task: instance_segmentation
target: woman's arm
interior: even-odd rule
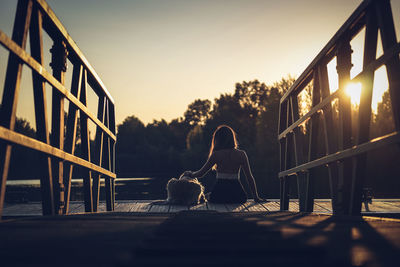
[[[242,165],[241,165],[243,169],[249,185],[251,191],[253,196],[254,200],[258,202],[258,201],[262,201],[262,200],[258,195],[256,184],[250,168],[249,161],[246,152],[242,151],[243,152]]]
[[[204,176],[216,163],[216,157],[214,152],[207,160],[205,164],[204,164],[200,170],[194,172],[190,172],[188,175],[193,178],[200,178]]]

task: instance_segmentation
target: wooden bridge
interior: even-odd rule
[[[258,204],[250,202],[238,206],[205,204],[194,207],[163,206],[155,207],[141,201],[115,202],[115,146],[116,138],[114,101],[101,80],[49,6],[44,0],[19,0],[11,39],[0,29],[0,44],[9,51],[0,117],[0,216],[5,215],[0,225],[0,262],[2,266],[223,266],[248,266],[261,264],[275,266],[397,266],[400,261],[400,219],[368,216],[361,208],[367,153],[384,146],[398,145],[400,141],[400,46],[396,38],[390,2],[386,0],[364,0],[281,99],[279,125],[281,197],[279,201]],[[42,172],[40,179],[42,200],[32,217],[17,217],[15,211],[24,210],[20,206],[3,205],[11,157],[15,146],[36,151]],[[395,129],[393,133],[373,139],[369,135],[371,104],[375,70],[386,65]],[[37,135],[32,138],[15,131],[16,115],[23,67],[32,69],[32,75]],[[352,54],[350,41],[365,28],[364,57],[362,72],[350,80]],[[352,130],[350,98],[343,92],[350,81],[362,83],[362,91],[358,117],[356,123],[357,131]],[[331,200],[314,200],[313,184],[319,177],[317,170],[325,167],[329,176]],[[84,203],[70,202],[71,181],[74,168],[82,168],[84,175]],[[338,91],[330,92],[326,65],[336,57],[339,86]],[[43,37],[44,32],[53,40],[51,65],[52,73],[48,72],[44,64]],[[298,95],[311,87],[312,106],[304,115],[299,108]],[[90,89],[98,96],[98,107],[96,111],[89,110],[87,98]],[[66,88],[65,75],[68,61],[73,67],[71,88]],[[298,200],[290,200],[289,190],[291,181],[297,181]],[[90,143],[88,122],[94,123],[96,128],[94,146]],[[47,110],[46,83],[52,87],[51,111]],[[378,30],[382,38],[383,54],[376,58]],[[78,123],[80,124],[81,154],[75,152]],[[105,201],[99,200],[100,178],[105,180]],[[30,53],[25,50],[29,35]],[[68,107],[66,122],[64,105],[67,101]],[[51,135],[49,129],[49,112],[51,112]],[[305,134],[301,127],[308,123]],[[316,152],[325,148],[323,156]],[[338,100],[338,108],[334,109],[334,102]],[[44,216],[36,216],[39,210]],[[33,208],[31,203],[25,209]]]

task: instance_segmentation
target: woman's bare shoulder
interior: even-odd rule
[[[246,159],[247,157],[247,155],[245,151],[244,150],[236,149],[235,149],[238,156],[239,157],[242,159]]]

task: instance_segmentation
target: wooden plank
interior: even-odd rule
[[[207,203],[201,203],[203,204],[199,204],[194,206],[189,207],[190,210],[208,210]]]
[[[109,110],[109,123],[108,127],[115,135],[116,131],[115,114],[115,105],[109,101],[108,100]],[[110,152],[111,170],[113,172],[115,172],[116,165],[115,162],[115,141],[111,139],[110,142],[110,146],[111,151]]]
[[[53,86],[52,91],[52,117],[51,115],[52,132],[50,140],[52,146],[63,151],[64,149],[64,117],[65,113],[64,106],[64,96],[57,88]],[[55,212],[57,214],[62,214],[64,209],[64,191],[65,191],[63,178],[64,172],[64,162],[58,159],[52,159],[52,170]],[[65,45],[65,43],[60,40],[56,39],[50,51],[52,54],[52,61],[50,65],[53,71],[53,76],[63,87],[65,83],[65,75],[66,67],[64,64],[63,60],[67,55],[67,51]]]
[[[390,5],[390,1],[380,1],[376,3],[378,23],[381,35],[382,45],[384,53],[388,52],[397,43],[392,11]],[[400,60],[397,54],[389,59],[386,64],[387,74],[389,85],[389,90],[392,107],[394,121],[396,130],[400,132],[400,74]]]
[[[331,213],[332,211],[332,209],[329,209],[329,206],[331,205],[327,205],[324,203],[325,204],[321,204],[321,202],[315,202],[314,207],[314,212],[322,212]]]
[[[101,166],[102,162],[103,146],[103,132],[99,126],[96,126],[95,146],[93,162],[98,165]],[[100,187],[100,174],[94,174],[93,179],[93,199],[94,211],[97,211],[99,201]],[[99,96],[98,105],[97,117],[104,125],[105,103],[105,97],[103,96]]]
[[[77,126],[78,113],[76,107],[73,105],[69,105],[68,116],[67,121],[66,132],[66,136],[64,148],[64,151],[74,155],[75,149]],[[66,162],[66,170],[64,174],[65,198],[65,204],[63,213],[66,214],[68,213],[70,196],[71,182],[73,171],[73,165]],[[82,81],[83,71],[83,67],[80,65],[75,65],[73,71],[72,81],[71,86],[71,93],[77,97],[81,96],[80,95]]]
[[[380,137],[374,139],[366,143],[356,146],[337,152],[307,163],[301,165],[279,173],[279,177],[284,177],[288,175],[292,175],[300,171],[304,171],[308,169],[331,163],[337,161],[357,155],[363,153],[377,149],[387,145],[396,144],[400,142],[400,132],[395,132],[390,134]]]
[[[326,155],[336,152],[338,147],[336,135],[335,133],[334,118],[332,107],[332,103],[330,103],[323,108],[323,126],[324,133],[325,149]],[[333,210],[336,211],[337,194],[338,184],[338,170],[336,162],[331,162],[328,166],[329,185],[332,202],[334,207]],[[327,65],[325,64],[320,65],[318,70],[320,86],[321,93],[322,99],[329,97],[330,93]]]
[[[384,202],[387,204],[393,206],[397,209],[398,207],[400,210],[400,201],[398,201],[388,200]]]
[[[281,102],[279,106],[279,125],[278,134],[286,128],[288,124],[287,119],[287,111],[288,101],[284,101],[286,102]],[[279,146],[280,158],[280,165],[279,167],[281,172],[287,170],[286,165],[287,149],[287,138],[285,137],[281,139],[279,139],[279,143],[280,147]],[[280,203],[282,203],[282,209],[284,208],[284,204],[283,206],[285,195],[285,189],[286,185],[285,178],[281,179],[280,180]]]
[[[100,202],[99,203],[98,210],[99,212],[103,212],[107,211],[106,208],[106,203],[102,201]]]
[[[278,205],[280,205],[278,201],[269,201],[271,202],[263,203],[263,205],[267,210],[272,211],[278,211],[280,210],[280,206]]]
[[[115,211],[122,212],[130,212],[132,207],[132,202],[119,202],[115,203],[117,204],[115,208]]]
[[[318,141],[318,137],[320,126],[320,113],[316,113],[311,116],[310,127],[308,153],[308,162],[309,162],[317,158],[317,151],[319,145]],[[306,197],[304,210],[300,204],[300,211],[312,212],[314,208],[314,185],[316,177],[315,169],[309,169],[306,175]],[[312,107],[314,107],[321,102],[321,91],[319,78],[320,78],[319,72],[319,68],[317,67],[313,75]]]
[[[245,212],[247,211],[246,207],[246,203],[244,204],[225,204],[226,208],[228,211],[229,212]]]
[[[167,205],[150,205],[148,212],[167,213],[169,212],[170,205],[166,204]]]
[[[151,206],[149,202],[134,201],[136,202],[133,204],[132,204],[130,212],[147,212],[149,211]]]
[[[185,205],[170,205],[168,212],[177,212],[187,210],[189,210],[189,207]]]
[[[290,201],[289,204],[289,210],[294,212],[298,212],[300,211],[299,208],[299,202],[297,201]]]
[[[35,113],[36,129],[36,138],[45,143],[50,144],[48,125],[48,117],[46,93],[45,83],[41,76],[32,71],[32,75]],[[42,154],[39,157],[41,190],[43,215],[53,215],[55,210],[54,205],[53,182],[51,164],[51,158]],[[30,26],[30,44],[31,54],[33,58],[43,65],[42,15],[38,9],[34,9],[32,12],[32,16]]]
[[[34,71],[40,75],[51,85],[55,88],[68,99],[71,103],[79,108],[83,112],[97,125],[102,128],[102,129],[108,136],[114,140],[116,140],[115,135],[96,118],[78,99],[74,96],[56,79],[44,68],[18,45],[9,38],[5,33],[0,30],[0,43],[7,49],[13,53],[22,61]]]
[[[0,139],[18,145],[39,151],[51,156],[70,162],[103,174],[108,177],[115,178],[116,174],[102,168],[92,163],[80,158],[65,152],[61,150],[34,139],[18,133],[12,131],[0,126]]]
[[[324,201],[323,201],[320,200],[315,203],[318,205],[322,210],[323,208],[322,212],[328,211],[329,212],[333,212],[332,207],[332,202],[328,200]]]
[[[400,212],[400,208],[383,201],[374,201],[373,199],[372,204],[369,204],[369,207],[370,211],[379,212]]]
[[[281,190],[280,203],[281,207],[280,207],[282,211],[287,210],[288,210],[289,200],[290,197],[289,194],[291,178],[289,176],[285,177],[281,180]],[[291,144],[289,136],[288,135],[285,139],[285,150],[284,154],[285,156],[283,166],[284,170],[286,170],[290,168],[291,161],[290,154]],[[291,106],[289,102],[286,105],[286,129],[292,122],[290,114],[292,113],[290,112]]]
[[[3,215],[4,216],[38,216],[42,215],[42,207],[41,203],[37,202],[33,203],[28,203],[10,204],[6,204],[4,208]]]
[[[299,127],[296,127],[293,131],[294,154],[295,158],[295,165],[297,166],[305,162],[305,158],[303,154],[303,141],[302,134]],[[300,203],[300,208],[303,212],[306,208],[307,192],[308,192],[307,187],[308,183],[306,178],[307,178],[305,173],[297,173],[297,184],[298,194]],[[297,121],[299,118],[299,109],[298,100],[297,96],[292,96],[288,99],[290,100],[292,121]]]
[[[91,163],[90,137],[88,125],[88,117],[80,112],[81,139],[82,153],[81,157]],[[93,208],[92,185],[92,173],[89,169],[85,169],[83,179],[84,194],[85,210],[87,212],[93,212]],[[83,73],[81,84],[80,101],[87,107],[87,74],[86,69]]]
[[[341,42],[337,52],[337,68],[339,88],[343,89],[343,93],[339,97],[339,122],[337,131],[338,133],[338,149],[343,150],[352,147],[352,129],[351,106],[351,100],[349,95],[344,93],[344,90],[350,80],[350,71],[352,67],[351,56],[352,52],[350,42],[350,37],[345,37]],[[352,174],[352,169],[353,165],[352,159],[348,158],[345,158],[338,163],[338,180],[337,213],[344,214],[350,214],[350,204],[352,189],[351,191],[352,181],[351,182]]]
[[[73,201],[70,203],[69,212],[70,214],[83,213],[85,211],[84,208],[84,204],[80,201]]]
[[[250,212],[254,211],[261,212],[265,212],[269,210],[263,206],[259,203],[254,202],[254,200],[248,200],[244,205],[247,211],[251,211]]]
[[[225,204],[220,204],[208,202],[207,203],[208,210],[214,210],[218,212],[226,212],[230,211],[226,208]]]
[[[106,198],[107,210],[110,211],[114,210],[114,198],[115,200],[114,191],[114,185],[109,177],[105,177],[105,192]],[[110,147],[110,141],[108,137],[104,136],[103,135],[104,140],[103,141],[103,154],[102,158],[103,162],[102,164],[106,169],[110,171],[111,169]],[[105,112],[104,123],[106,127],[109,127],[109,108],[108,101],[106,101],[105,104]]]

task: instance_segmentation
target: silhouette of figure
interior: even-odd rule
[[[233,129],[226,125],[221,125],[214,131],[208,159],[199,171],[185,171],[183,175],[195,178],[201,178],[212,168],[216,170],[216,175],[217,181],[209,197],[209,201],[215,203],[243,203],[247,201],[247,196],[240,182],[240,169],[242,168],[249,184],[253,197],[256,202],[265,201],[259,197],[254,178],[252,174],[246,152],[238,149],[238,145],[236,135]]]

